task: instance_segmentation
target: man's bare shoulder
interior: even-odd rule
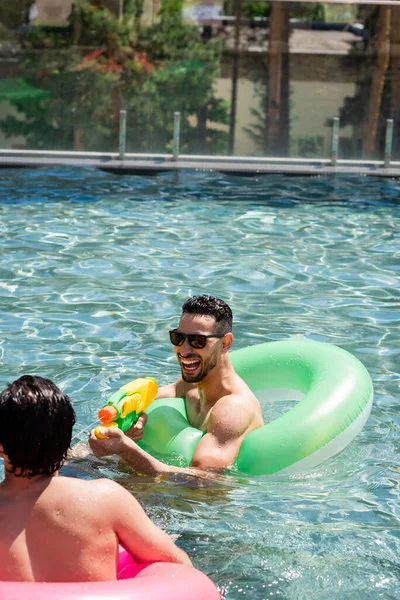
[[[257,398],[243,379],[235,373],[235,375],[231,382],[231,387],[230,392],[220,398],[216,405],[221,409],[234,408],[243,408],[246,412],[257,413],[261,411],[259,400]]]
[[[37,503],[44,512],[60,510],[65,515],[73,515],[77,518],[87,519],[92,522],[100,518],[103,519],[103,524],[113,527],[123,518],[124,512],[121,508],[126,506],[132,512],[140,511],[140,505],[131,493],[117,483],[108,479],[86,480],[76,478],[59,476],[53,478],[52,482],[41,495]]]
[[[104,478],[92,480],[88,480],[71,477],[60,476],[54,478],[51,485],[48,490],[50,494],[57,493],[63,497],[67,498],[71,496],[77,497],[81,500],[93,501],[97,503],[103,499],[107,501],[112,497],[118,497],[126,491],[117,483],[109,479]]]
[[[263,422],[260,406],[256,398],[251,395],[250,396],[239,394],[230,394],[221,397],[212,409],[208,425],[208,432],[217,432],[221,430],[229,431],[233,437],[238,436],[244,433],[262,426]]]
[[[212,410],[215,413],[225,412],[234,410],[235,411],[240,411],[247,415],[253,414],[256,407],[257,407],[258,401],[250,395],[237,393],[228,394],[223,396],[217,401]]]
[[[40,480],[33,482],[31,486],[26,488],[26,491],[31,494],[35,494],[56,495],[65,497],[69,495],[77,494],[97,497],[103,494],[116,493],[123,489],[120,485],[113,481],[105,478],[90,480],[81,479],[76,477],[60,476],[53,476],[48,483]],[[3,495],[7,496],[11,494],[15,494],[15,490],[9,488],[0,484],[0,497]]]
[[[112,480],[107,478],[89,479],[91,480],[74,477],[69,477],[60,475],[54,478],[53,482],[63,486],[72,488],[75,487],[79,487],[90,490],[92,494],[95,491],[100,491],[106,489],[110,491],[115,490],[121,488],[119,484]]]

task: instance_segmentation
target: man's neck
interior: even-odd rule
[[[235,373],[228,356],[226,356],[219,365],[212,369],[202,381],[196,384],[199,392],[200,400],[205,403],[213,403],[217,401],[222,397],[232,392],[232,378],[235,374]]]

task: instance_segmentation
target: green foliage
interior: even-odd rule
[[[72,39],[72,33],[71,28],[53,28],[45,26],[31,26],[20,34],[20,38],[21,46],[28,49],[36,48],[40,50],[48,48],[64,48],[70,46]]]
[[[181,21],[181,17],[183,5],[183,0],[162,0],[161,6],[160,8],[159,15],[164,22],[167,21],[172,23],[174,21]]]
[[[28,146],[38,149],[72,149],[73,145],[74,130],[82,130],[84,148],[93,149],[98,142],[101,148],[109,139],[108,129],[112,126],[110,89],[116,82],[115,74],[77,71],[73,69],[80,61],[80,55],[74,51],[56,54],[52,51],[43,51],[40,57],[28,58],[23,67],[24,75],[28,81],[50,92],[49,96],[42,100],[22,100],[14,103],[18,111],[25,118],[21,119],[11,116],[1,122],[1,128],[8,135],[21,135],[25,137]],[[88,123],[96,123],[96,126],[88,127]]]
[[[262,0],[246,0],[242,5],[242,14],[247,17],[251,18],[264,17],[269,17],[271,8],[269,3]]]
[[[311,17],[313,21],[325,22],[326,20],[326,12],[325,5],[322,3],[316,3],[312,17]]]
[[[291,154],[303,158],[320,158],[323,156],[324,148],[324,136],[300,136],[292,140],[291,144],[292,148]]]
[[[213,86],[219,71],[221,43],[212,41],[203,44],[197,27],[184,25],[177,16],[181,0],[164,0],[160,22],[148,29],[139,28],[137,18],[141,0],[125,2],[123,20],[104,7],[95,7],[86,0],[76,0],[72,20],[75,42],[73,46],[71,36],[63,52],[57,44],[57,37],[48,36],[44,30],[36,33],[36,37],[25,40],[28,48],[40,48],[40,52],[28,52],[26,61],[21,65],[21,74],[29,84],[49,92],[48,96],[40,101],[21,101],[15,103],[21,118],[9,117],[0,122],[0,127],[8,136],[23,135],[29,147],[52,149],[72,149],[73,145],[86,150],[109,151],[117,149],[119,112],[122,107],[127,110],[127,151],[165,151],[171,147],[174,111],[181,111],[181,146],[183,151],[225,152],[227,144],[227,135],[219,125],[228,123],[228,108],[225,102],[216,98]],[[82,44],[94,47],[94,51],[82,50]]]
[[[140,20],[143,14],[144,10],[144,0],[125,0],[123,5],[124,9],[124,16],[132,17],[134,21],[135,27],[138,31],[140,28]]]
[[[141,149],[150,149],[150,143],[169,148],[172,137],[174,111],[181,111],[181,151],[208,152],[226,152],[228,134],[208,124],[206,137],[202,134],[206,120],[213,123],[228,124],[228,107],[225,102],[215,97],[213,86],[215,80],[219,74],[220,55],[222,51],[221,41],[210,40],[207,44],[201,42],[197,28],[172,19],[172,13],[163,11],[160,23],[142,31],[140,39],[142,50],[159,65],[143,86],[143,95],[131,112],[142,117],[135,119],[136,129],[146,127],[148,139],[147,146]],[[157,106],[157,110],[149,114],[148,107]]]
[[[84,45],[88,44],[105,45],[112,50],[128,44],[134,35],[134,31],[132,17],[132,13],[125,13],[124,18],[120,20],[116,15],[106,8],[100,7],[96,7],[88,0],[75,0],[71,17],[71,21],[79,24],[80,32],[79,43]]]

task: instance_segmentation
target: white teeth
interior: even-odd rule
[[[183,368],[187,370],[193,370],[197,369],[200,363],[200,361],[195,359],[193,360],[185,360],[181,359],[181,363],[182,367]]]

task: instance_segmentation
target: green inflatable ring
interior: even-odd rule
[[[301,398],[288,412],[246,435],[234,465],[239,471],[251,475],[273,474],[280,471],[295,472],[312,468],[343,450],[362,429],[369,415],[373,399],[373,387],[371,379],[363,364],[350,353],[334,345],[311,341],[281,341],[255,345],[232,352],[230,356],[235,369],[259,399],[266,390],[281,395],[283,391],[289,399]],[[167,461],[169,456],[181,456],[188,466],[203,432],[190,426],[187,419],[184,399],[158,399],[147,409],[148,419],[142,443],[148,451],[161,453]]]

